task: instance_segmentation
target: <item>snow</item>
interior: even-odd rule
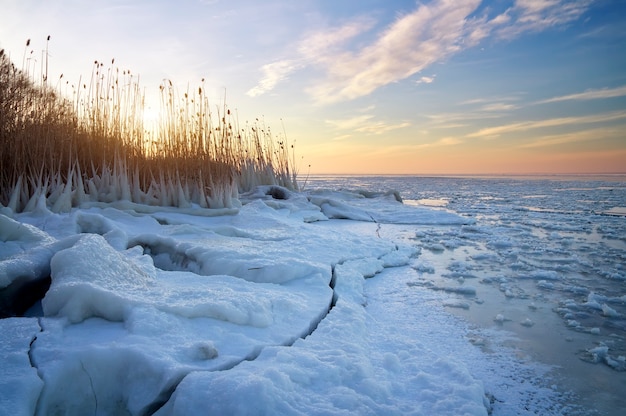
[[[313,190],[299,194],[279,187],[261,187],[240,196],[242,205],[235,209],[210,210],[195,206],[177,209],[129,203],[88,203],[67,213],[53,214],[41,204],[32,211],[17,215],[5,208],[0,215],[0,298],[8,302],[32,283],[42,290],[42,299],[20,317],[0,319],[0,415],[63,414],[129,415],[250,414],[379,414],[452,415],[567,414],[573,409],[563,404],[563,395],[545,384],[548,367],[525,360],[498,340],[499,335],[478,331],[446,310],[471,311],[481,300],[482,287],[475,265],[500,260],[500,252],[480,252],[470,236],[481,235],[486,247],[507,251],[510,260],[518,258],[515,240],[504,232],[493,235],[473,218],[454,213],[442,205],[403,204],[397,192]],[[624,298],[587,294],[585,302],[564,303],[561,307],[578,329],[577,308],[596,310],[608,319],[621,319],[617,306]],[[518,277],[544,288],[564,283],[556,270],[520,268]],[[623,370],[625,357],[607,344],[588,349],[586,359]],[[540,325],[538,320],[498,311],[491,319],[502,325],[512,320],[530,332]],[[465,259],[455,259],[442,268],[437,256],[467,246],[475,248]],[[491,277],[514,297],[522,297],[521,289],[502,277]],[[446,282],[427,280],[440,273]],[[13,306],[2,313],[20,315]],[[435,231],[414,231],[420,227],[435,227]],[[515,232],[531,233],[521,224]],[[589,330],[599,337],[601,331],[595,326]],[[397,231],[398,238],[388,238],[387,233]],[[564,239],[554,231],[549,238]]]
[[[30,344],[40,330],[37,320],[33,318],[9,318],[0,320],[0,409],[0,413],[8,415],[25,416],[34,414],[38,397],[43,387],[43,383],[37,374],[37,370],[31,366],[29,355]]]

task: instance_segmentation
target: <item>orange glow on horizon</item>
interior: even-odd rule
[[[310,164],[310,174],[438,174],[442,175],[453,174],[462,174],[466,175],[479,174],[583,174],[626,173],[626,150],[561,153],[555,152],[538,154],[521,151],[517,152],[498,150],[487,151],[481,150],[458,152],[444,151],[419,153],[389,154],[370,152],[345,152],[339,147],[337,153],[330,153],[327,148],[323,155],[316,152],[308,156],[302,152],[304,162],[300,168],[300,173],[306,172]]]

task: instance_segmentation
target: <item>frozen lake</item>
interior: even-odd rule
[[[89,200],[68,212],[52,213],[42,199],[32,211],[19,214],[0,206],[0,321],[0,416],[67,414],[166,416],[204,414],[365,415],[619,415],[624,407],[624,379],[625,189],[623,180],[488,178],[323,177],[310,180],[302,193],[265,185],[240,196],[241,207],[219,210],[149,206],[122,201],[107,204]]]
[[[336,189],[399,190],[405,204],[453,212],[475,220],[472,225],[418,225],[382,224],[378,233],[385,238],[411,243],[420,249],[420,254],[412,263],[415,275],[406,288],[426,288],[443,294],[443,302],[449,312],[466,320],[477,328],[493,330],[512,334],[504,343],[536,361],[556,367],[550,374],[559,385],[572,390],[581,402],[602,414],[617,414],[626,407],[626,312],[626,176],[518,177],[501,178],[485,177],[314,177],[307,186]]]

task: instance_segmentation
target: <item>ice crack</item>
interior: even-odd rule
[[[39,368],[37,365],[33,355],[34,344],[38,337],[35,334],[29,344],[28,355],[29,362],[31,367],[37,371],[37,375],[41,381],[45,384],[43,377]],[[41,399],[41,395],[43,391],[43,387],[38,396],[34,414],[39,414],[40,403]],[[43,327],[41,321],[41,317],[37,317],[37,325],[39,328],[39,333],[43,332]]]
[[[265,348],[279,346],[290,347],[299,339],[304,339],[313,334],[320,324],[328,315],[335,306],[338,298],[335,291],[336,277],[336,265],[332,265],[332,270],[331,279],[328,286],[332,289],[331,300],[326,313],[310,325],[309,331],[282,344],[275,345],[273,344],[256,347],[252,352],[242,359],[231,362],[213,371],[228,371],[233,369],[242,363],[248,361],[253,361],[258,358]],[[171,385],[168,389],[163,391],[155,401],[151,405],[147,406],[146,411],[141,415],[149,416],[158,412],[170,399],[179,385],[189,373],[187,373]]]
[[[83,371],[87,376],[88,377],[90,386],[94,401],[94,407],[95,405],[94,411],[94,415],[97,415],[98,411],[98,401],[96,392],[94,386],[92,377],[86,369],[82,360],[80,360],[80,364]]]

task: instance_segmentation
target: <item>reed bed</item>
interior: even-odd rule
[[[232,207],[238,204],[238,194],[259,185],[278,185],[297,190],[294,150],[283,133],[275,137],[260,119],[240,127],[237,118],[224,103],[212,109],[205,92],[204,80],[197,88],[179,93],[170,81],[164,81],[160,87],[160,112],[156,124],[147,126],[144,120],[145,94],[139,83],[139,77],[126,70],[96,61],[90,77],[73,85],[61,77],[53,83],[47,75],[47,43],[38,73],[28,52],[29,41],[26,46],[21,70],[17,68],[3,50],[0,54],[0,203],[14,212],[31,211],[40,207],[57,212],[69,210],[86,202],[109,202],[122,201],[161,206],[217,208]]]

